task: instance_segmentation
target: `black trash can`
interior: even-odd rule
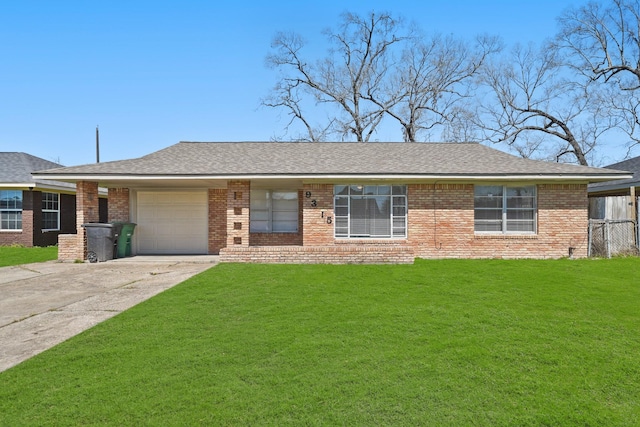
[[[92,263],[105,261],[114,259],[114,254],[118,237],[122,226],[118,224],[98,223],[87,223],[81,225],[86,229],[87,243],[87,259]]]

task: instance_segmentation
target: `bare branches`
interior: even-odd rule
[[[379,90],[389,69],[392,47],[406,40],[407,36],[397,35],[402,29],[402,23],[387,14],[378,14],[372,13],[365,17],[347,13],[343,15],[339,32],[325,31],[332,47],[327,57],[312,64],[303,60],[299,53],[304,45],[301,36],[279,33],[272,43],[275,53],[267,57],[267,64],[282,71],[282,79],[275,86],[270,97],[262,103],[266,106],[284,108],[289,111],[292,121],[300,121],[308,131],[310,140],[317,140],[321,134],[314,132],[301,108],[301,95],[313,97],[316,105],[326,104],[336,107],[338,114],[322,127],[322,136],[326,137],[331,134],[339,136],[343,140],[353,138],[360,142],[369,142],[386,112],[374,103],[369,102],[363,94],[372,94]]]
[[[638,0],[611,0],[610,4],[591,2],[584,6],[567,10],[559,19],[561,30],[557,37],[556,46],[569,56],[569,62],[576,71],[594,80],[603,79],[606,83],[615,79],[622,89],[633,90],[640,88],[640,4]]]
[[[612,122],[612,126],[628,137],[627,141],[629,150],[640,143],[638,123],[638,97],[637,93],[640,88],[640,0],[611,0],[605,3],[590,2],[584,6],[567,10],[559,19],[561,30],[556,38],[554,47],[564,56],[566,65],[578,75],[598,84],[603,95],[598,99],[598,104],[606,107]]]
[[[555,50],[544,47],[539,50],[530,45],[526,48],[516,47],[509,59],[491,65],[484,74],[484,82],[490,90],[491,99],[482,109],[484,121],[479,122],[489,140],[496,143],[506,142],[522,155],[530,156],[535,153],[539,156],[559,161],[570,155],[569,161],[588,166],[588,156],[596,146],[601,135],[612,127],[606,111],[593,102],[595,95],[594,88],[563,77],[563,66],[559,63]]]
[[[325,107],[334,114],[328,125],[323,126],[323,137],[336,136],[342,140],[371,141],[382,122],[399,123],[404,141],[418,141],[434,129],[448,127],[461,111],[457,104],[470,95],[471,80],[491,55],[500,49],[497,38],[485,37],[478,38],[476,45],[472,46],[452,37],[435,36],[428,38],[389,15],[372,13],[363,17],[348,13],[343,15],[337,32],[325,31],[331,46],[328,56],[313,63],[306,62],[300,55],[304,44],[299,36],[281,33],[277,35],[272,46],[276,52],[267,58],[267,63],[282,72],[280,80],[273,89],[271,96],[261,102],[265,106],[284,109],[292,117],[286,129],[295,122],[305,128],[310,140],[317,140],[319,134],[309,122],[309,117],[315,116],[319,107]],[[316,108],[311,112],[302,108],[303,102],[313,99]]]

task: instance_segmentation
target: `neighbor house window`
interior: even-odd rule
[[[59,230],[60,219],[59,198],[59,194],[55,193],[42,192],[42,230]]]
[[[22,230],[22,190],[0,190],[0,230]]]
[[[340,238],[406,238],[407,220],[407,190],[405,185],[335,185],[334,190],[335,237]]]
[[[256,189],[250,191],[250,231],[260,233],[293,233],[298,231],[298,191],[281,191]]]
[[[496,186],[475,186],[475,231],[490,233],[536,233],[537,198],[535,186]]]

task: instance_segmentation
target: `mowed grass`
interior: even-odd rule
[[[0,246],[0,267],[10,266],[47,261],[57,259],[58,251],[57,246],[43,247],[4,246]]]
[[[281,425],[586,426],[640,426],[640,259],[632,258],[606,260],[418,260],[415,265],[370,266],[352,265],[219,265],[0,375],[0,425]]]

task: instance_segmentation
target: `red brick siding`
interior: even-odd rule
[[[208,250],[210,254],[219,254],[220,250],[227,246],[227,189],[209,189],[208,194]]]
[[[261,243],[264,247],[239,248],[231,247],[221,252],[221,260],[239,262],[334,263],[405,262],[414,257],[437,258],[558,258],[568,256],[570,246],[575,257],[584,257],[587,253],[588,202],[586,184],[546,184],[538,186],[538,232],[534,235],[483,235],[474,233],[474,184],[408,184],[408,227],[406,239],[373,240],[365,239],[357,240],[335,239],[333,235],[333,224],[326,224],[326,216],[333,216],[333,184],[304,184],[302,202],[304,233],[303,237],[304,247],[290,246],[270,247],[267,236]],[[317,206],[311,206],[314,199]],[[310,197],[305,197],[308,190]]]
[[[58,237],[58,260],[63,261],[71,261],[82,260],[85,258],[85,254],[83,246],[84,234],[60,234]]]
[[[572,184],[556,185],[538,185],[538,234],[547,247],[553,247],[558,256],[568,256],[569,247],[574,248],[573,257],[586,257],[588,253],[588,206],[587,185]],[[543,247],[542,252],[547,248]]]
[[[108,188],[108,222],[130,222],[130,193],[129,188]]]
[[[434,187],[429,185],[409,186],[409,244],[415,248],[416,256],[428,258],[557,258],[568,256],[569,246],[574,248],[574,256],[583,257],[587,255],[586,246],[588,223],[586,185],[572,184],[547,184],[538,186],[538,231],[536,235],[490,235],[474,233],[473,184],[456,185],[438,184]]]
[[[29,241],[28,236],[21,231],[7,230],[2,230],[0,233],[0,246],[4,246],[19,245],[29,247],[33,244]],[[24,211],[23,214],[23,227],[25,227],[24,222]]]
[[[318,246],[333,245],[335,241],[333,221],[334,217],[333,206],[333,184],[304,184],[302,193],[303,215],[303,226],[304,230],[303,241],[304,246]],[[332,223],[326,222],[330,216]],[[315,206],[313,206],[315,200]]]
[[[302,246],[302,233],[250,233],[250,246]]]

